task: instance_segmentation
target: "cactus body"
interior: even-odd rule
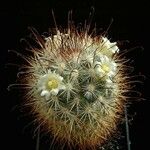
[[[56,141],[69,144],[71,146],[76,146],[80,149],[95,149],[97,145],[102,145],[111,135],[116,129],[117,123],[123,110],[124,100],[124,93],[127,89],[125,82],[126,78],[124,74],[124,67],[122,61],[119,57],[119,49],[116,42],[111,43],[105,36],[93,36],[85,32],[79,32],[75,29],[68,29],[67,31],[61,32],[57,31],[56,34],[43,39],[44,42],[38,42],[41,47],[39,50],[33,50],[33,55],[28,60],[27,74],[24,78],[23,82],[27,83],[29,86],[27,93],[27,98],[32,107],[32,112],[38,121],[39,125],[43,127],[46,131],[51,133]]]

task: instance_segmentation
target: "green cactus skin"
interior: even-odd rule
[[[125,72],[125,59],[121,57],[117,43],[111,43],[105,36],[88,34],[87,31],[78,30],[74,27],[69,27],[69,29],[62,31],[57,30],[57,33],[46,38],[42,38],[36,35],[36,42],[40,45],[39,49],[32,48],[33,55],[27,58],[27,62],[25,75],[21,79],[22,84],[28,85],[25,103],[31,106],[32,112],[39,127],[43,128],[47,133],[51,133],[56,141],[67,144],[71,147],[78,147],[78,149],[84,150],[88,149],[93,150],[98,146],[100,146],[109,139],[110,136],[115,132],[123,111],[124,104],[126,99],[124,94],[129,91],[128,81],[127,83],[128,78]]]

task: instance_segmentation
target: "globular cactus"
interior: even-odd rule
[[[96,35],[90,34],[86,31],[80,30],[78,31],[73,25],[66,30],[62,31],[55,29],[58,31],[53,35],[43,38],[36,36],[36,40],[40,46],[40,49],[34,48],[32,49],[33,55],[27,58],[27,65],[24,67],[27,68],[24,76],[22,76],[22,84],[28,85],[26,96],[26,103],[30,104],[33,113],[40,127],[43,127],[44,130],[51,133],[56,141],[67,144],[72,147],[78,147],[78,149],[95,149],[99,145],[101,146],[111,135],[115,131],[124,107],[125,97],[124,93],[128,91],[128,85],[126,82],[127,78],[124,69],[125,69],[124,60],[119,54],[119,49],[116,42],[111,42],[105,35]]]

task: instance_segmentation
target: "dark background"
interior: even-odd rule
[[[141,1],[116,1],[86,0],[75,0],[71,1],[61,0],[54,0],[44,1],[28,0],[16,1],[7,0],[5,1],[1,1],[0,7],[0,35],[1,39],[0,44],[0,57],[1,65],[0,63],[1,95],[1,121],[1,141],[4,145],[4,150],[10,149],[19,150],[31,150],[35,149],[35,140],[32,135],[33,131],[30,131],[30,126],[27,128],[29,120],[20,111],[17,105],[21,102],[17,92],[17,91],[6,92],[7,85],[15,82],[16,74],[17,70],[16,67],[6,67],[7,62],[13,62],[15,55],[8,54],[8,49],[13,49],[22,52],[23,45],[20,43],[20,39],[26,37],[30,33],[27,28],[30,26],[34,27],[40,34],[46,31],[47,32],[49,27],[54,27],[54,23],[52,18],[51,11],[53,8],[57,24],[63,26],[67,25],[67,17],[69,9],[73,11],[73,19],[76,23],[85,22],[83,21],[88,18],[92,6],[95,10],[93,18],[93,24],[96,22],[98,29],[103,28],[105,31],[109,25],[112,18],[115,19],[108,33],[109,37],[114,40],[130,40],[129,47],[141,46],[145,49],[137,48],[127,56],[135,61],[131,64],[135,67],[134,73],[145,75],[146,79],[140,79],[145,84],[137,86],[137,90],[141,91],[142,97],[146,99],[139,102],[135,101],[132,104],[129,110],[131,113],[129,118],[133,119],[130,124],[131,150],[147,150],[149,136],[149,99],[150,95],[149,88],[150,81],[149,66],[150,62],[149,53],[149,28],[148,24],[150,16],[148,14],[148,1],[145,0]]]

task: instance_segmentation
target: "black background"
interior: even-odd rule
[[[32,135],[32,130],[30,133],[30,127],[25,128],[30,120],[23,116],[23,115],[16,106],[20,101],[17,91],[12,91],[8,93],[6,89],[8,84],[15,82],[17,68],[6,67],[6,64],[14,59],[14,55],[8,54],[8,49],[12,49],[20,51],[22,44],[20,43],[20,39],[25,37],[29,34],[28,27],[31,26],[37,29],[40,33],[47,32],[49,27],[54,27],[54,23],[52,18],[51,11],[53,8],[58,26],[59,25],[65,26],[67,23],[68,10],[73,10],[73,19],[76,23],[85,22],[83,21],[88,18],[92,6],[95,10],[93,18],[93,25],[96,21],[97,28],[102,28],[105,30],[109,26],[111,18],[115,19],[108,34],[113,40],[129,40],[130,42],[129,47],[142,46],[145,50],[137,49],[129,54],[129,57],[135,61],[132,64],[135,68],[134,74],[142,74],[146,76],[145,80],[142,79],[144,85],[137,87],[137,90],[141,91],[142,95],[146,100],[138,102],[133,102],[130,108],[132,116],[136,111],[136,114],[130,124],[131,146],[131,150],[144,150],[148,149],[149,129],[149,99],[150,95],[149,88],[150,81],[149,66],[149,38],[149,28],[148,23],[150,16],[148,16],[148,1],[116,1],[86,0],[75,0],[71,1],[61,0],[51,0],[47,1],[25,0],[20,1],[14,0],[15,1],[8,0],[6,1],[1,1],[0,16],[1,16],[0,21],[1,38],[0,45],[0,58],[1,62],[0,66],[1,92],[1,118],[1,139],[2,143],[5,143],[2,149],[27,150],[31,150],[35,149],[35,141]]]

